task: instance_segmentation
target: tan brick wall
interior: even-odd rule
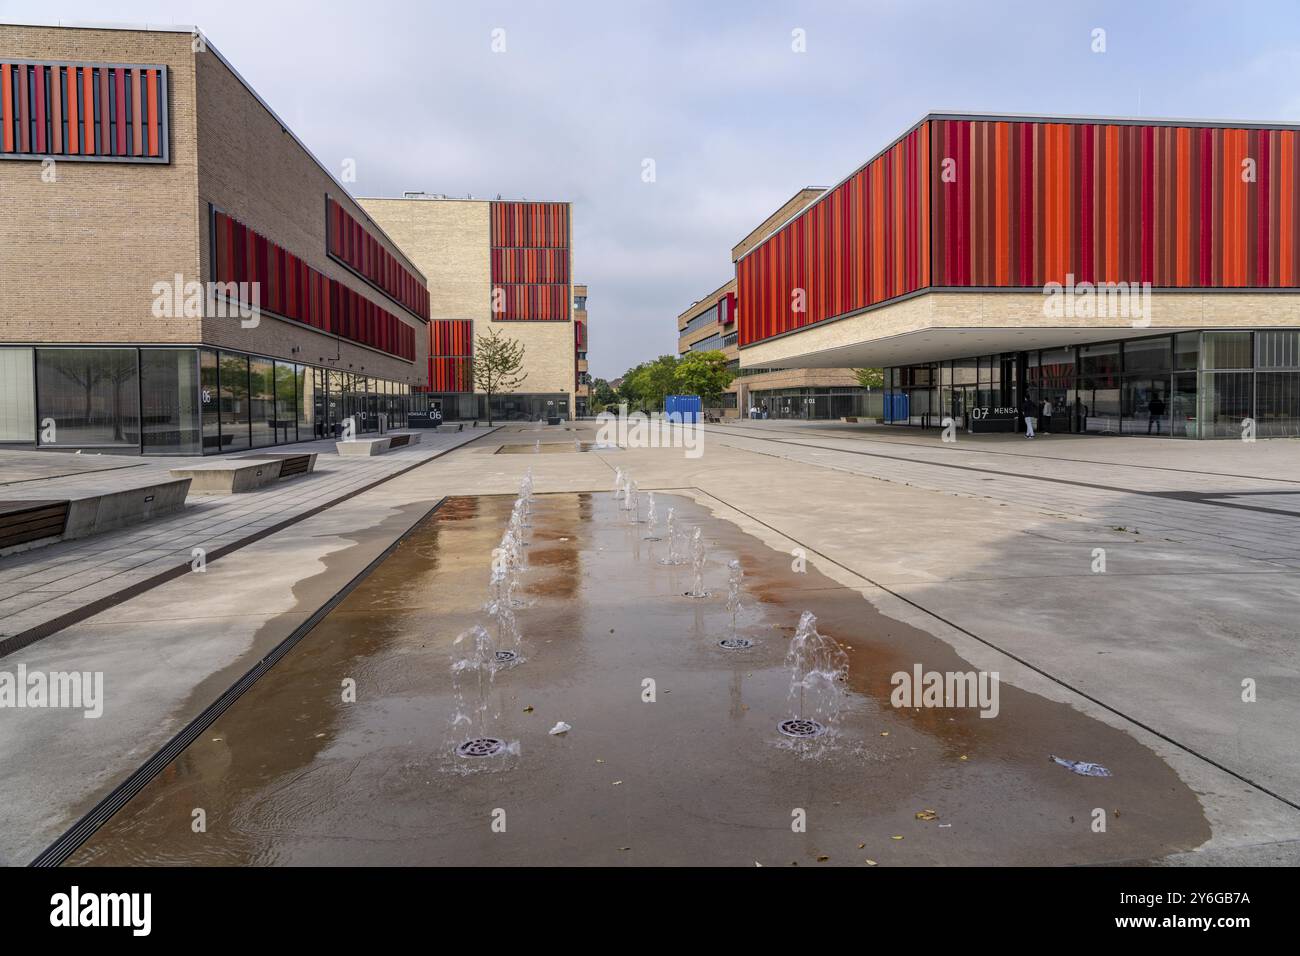
[[[426,324],[327,255],[326,194],[334,197],[381,241],[385,239],[381,229],[370,223],[364,210],[342,191],[215,54],[201,52],[195,56],[197,77],[199,158],[198,173],[199,220],[203,224],[199,253],[204,278],[208,278],[208,206],[209,202],[306,261],[310,267],[353,288],[415,329],[416,360],[412,363],[368,347],[316,331],[292,321],[263,316],[256,329],[243,329],[237,319],[210,318],[204,322],[204,341],[211,344],[377,376],[414,385],[427,382],[429,336]],[[395,241],[383,242],[399,258],[408,258]]]
[[[197,277],[199,227],[196,220],[197,167],[194,64],[190,33],[177,33],[0,25],[0,59],[160,64],[168,67],[170,164],[151,164],[55,160],[56,183],[42,182],[40,160],[3,160],[0,168],[0,341],[61,343],[134,342],[183,343],[199,340],[199,319],[153,317],[153,284],[180,272],[187,280]]]
[[[0,249],[0,341],[31,342],[205,343],[415,383],[427,377],[427,326],[326,256],[324,196],[329,191],[362,220],[364,216],[213,52],[194,53],[189,32],[0,26],[0,58],[158,64],[168,66],[169,164],[57,161],[57,183],[42,183],[40,161],[0,161]],[[152,285],[180,274],[185,282],[208,280],[208,202],[214,203],[323,272],[341,280],[416,327],[416,361],[412,363],[266,315],[256,329],[243,329],[236,319],[154,318]]]
[[[492,321],[491,314],[490,229],[490,202],[477,200],[452,200],[363,198],[358,201],[375,218],[427,276],[431,298],[431,315],[435,318],[473,319],[476,336],[493,328],[525,345],[525,380],[515,391],[523,393],[566,393],[570,398],[570,415],[575,388],[574,333],[573,322]]]

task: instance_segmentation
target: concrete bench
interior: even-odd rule
[[[106,492],[88,493],[67,499],[17,499],[0,502],[0,554],[8,554],[60,540],[72,540],[116,529],[173,513],[183,508],[191,483],[187,476]]]
[[[395,448],[406,447],[421,440],[420,432],[392,433],[371,438],[357,438],[337,442],[336,446],[339,456],[374,456],[383,454]]]
[[[306,453],[282,453],[240,456],[238,460],[247,461],[254,460],[277,459],[282,462],[278,480],[309,474],[314,471],[317,460],[317,453],[313,452]]]
[[[190,494],[229,494],[250,492],[279,480],[283,463],[281,459],[269,457],[227,459],[169,469],[174,477],[191,479]]]

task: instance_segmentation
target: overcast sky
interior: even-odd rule
[[[62,0],[0,0],[0,19],[196,24],[326,165],[337,171],[346,157],[356,159],[358,195],[398,195],[410,189],[462,196],[570,200],[574,203],[575,280],[590,284],[591,370],[608,379],[640,361],[675,350],[675,315],[731,276],[730,247],[800,187],[840,181],[928,110],[948,110],[1300,120],[1300,2],[1004,2],[688,2],[443,2],[387,0],[349,2]],[[1106,52],[1091,52],[1095,28],[1106,30]],[[805,31],[806,53],[791,49],[795,29]],[[655,160],[655,182],[643,182],[643,160]],[[505,51],[493,53],[493,30],[504,30]]]

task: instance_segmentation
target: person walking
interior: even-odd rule
[[[1040,430],[1042,435],[1050,435],[1051,422],[1054,410],[1051,400],[1048,398],[1043,401],[1042,408],[1042,418],[1040,422]]]
[[[1161,434],[1160,426],[1167,407],[1163,399],[1157,393],[1148,402],[1149,417],[1147,433],[1151,434],[1152,427],[1153,423],[1155,427],[1155,433],[1157,436]]]
[[[1038,407],[1036,403],[1026,394],[1021,410],[1024,418],[1026,434],[1026,439],[1033,439],[1035,436],[1035,428],[1037,423]]]

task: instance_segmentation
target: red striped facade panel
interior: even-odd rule
[[[430,328],[429,390],[435,392],[473,392],[472,371],[473,320],[432,320]]]
[[[415,359],[415,330],[399,318],[344,284],[313,269],[304,261],[228,215],[214,209],[212,215],[213,240],[211,253],[213,280],[222,283],[259,283],[258,304],[262,310],[410,361]]]
[[[430,295],[425,282],[408,269],[380,241],[333,198],[327,197],[327,244],[329,255],[355,272],[395,302],[427,322],[430,315]]]
[[[944,181],[938,159],[932,172],[936,245],[933,283],[937,286],[1039,287],[1049,282],[1140,282],[1159,288],[1296,287],[1300,271],[1300,135],[1294,130],[1072,123],[934,120],[934,155],[953,158],[951,181]]]
[[[0,62],[0,158],[37,159],[47,157],[71,159],[97,158],[122,161],[167,162],[167,75],[165,67]]]
[[[742,346],[913,292],[930,284],[930,217],[928,184],[931,157],[929,124],[923,123],[796,217],[737,263],[737,294],[739,299],[738,344]]]
[[[575,332],[575,352],[586,352],[588,343],[587,336],[586,322],[581,320],[575,320],[574,326]]]
[[[570,206],[566,203],[528,202],[498,202],[490,203],[490,259],[493,302],[492,315],[494,320],[541,320],[568,321],[571,312],[570,259]]]
[[[491,252],[491,262],[492,274],[500,279],[500,284],[521,283],[556,283],[569,284],[569,250],[552,248],[535,249],[493,248]]]
[[[1150,283],[1153,288],[1295,288],[1300,286],[1300,130],[1008,120],[930,119],[818,201],[736,264],[741,313],[738,341],[742,346],[817,322],[858,311],[922,288],[1041,288],[1048,283]],[[792,290],[805,289],[808,311],[798,314],[790,305]]]

